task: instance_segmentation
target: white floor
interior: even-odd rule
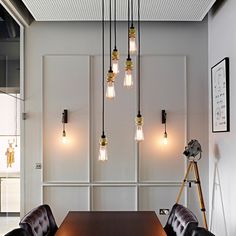
[[[6,234],[8,232],[15,228],[18,228],[19,226],[20,217],[0,217],[0,236],[2,236]]]

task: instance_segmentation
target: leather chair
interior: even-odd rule
[[[192,230],[198,226],[198,221],[195,215],[187,208],[179,204],[175,204],[172,209],[168,218],[166,226],[164,228],[167,234],[167,236],[188,236],[192,235]]]
[[[25,229],[28,233],[31,236],[53,236],[56,232],[58,228],[57,226],[51,210],[49,206],[45,204],[33,209],[22,218],[19,224],[21,228]]]
[[[216,236],[213,234],[209,231],[204,228],[198,227],[194,229],[191,236]]]
[[[7,236],[30,236],[25,229],[21,228],[16,228],[18,229],[15,229],[4,235]]]

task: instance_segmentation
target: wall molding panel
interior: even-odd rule
[[[116,97],[114,101],[105,101],[105,128],[108,139],[108,161],[104,163],[97,160],[99,140],[101,133],[101,58],[97,55],[55,55],[42,55],[42,180],[41,186],[42,192],[42,203],[47,203],[51,205],[59,225],[69,210],[156,210],[158,215],[160,208],[170,208],[174,203],[185,171],[186,161],[182,156],[183,147],[186,143],[187,131],[187,93],[186,70],[186,57],[173,55],[164,56],[154,55],[143,55],[141,62],[142,90],[141,95],[142,111],[144,118],[145,141],[138,146],[134,141],[135,121],[137,102],[137,95],[136,82],[131,90],[123,88],[123,72],[119,74],[116,80]],[[61,117],[62,109],[68,109],[69,117],[66,127],[69,143],[64,145],[61,141],[62,128]],[[161,109],[167,110],[167,129],[169,140],[167,147],[160,143],[164,132],[164,127],[161,121]],[[186,189],[182,199],[183,203],[187,204],[187,193]],[[125,56],[121,56],[120,72],[125,61]],[[169,87],[176,87],[172,95],[167,92]],[[63,204],[65,198],[70,200],[68,204]],[[160,216],[162,222],[166,222],[166,217]],[[163,194],[168,197],[158,201]],[[106,56],[106,64],[109,58]],[[136,81],[136,73],[133,77]]]

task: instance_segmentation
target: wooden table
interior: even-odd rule
[[[167,236],[159,220],[156,215],[154,211],[144,211],[132,212],[128,211],[118,212],[111,212],[107,211],[99,212],[86,212],[70,211],[62,223],[57,232],[55,236]]]

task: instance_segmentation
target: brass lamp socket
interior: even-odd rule
[[[137,116],[136,119],[136,125],[138,126],[142,126],[143,124],[143,118],[140,114],[140,116]]]
[[[119,51],[117,49],[113,49],[112,54],[112,60],[119,60]]]
[[[164,132],[164,138],[167,138],[167,132]]]
[[[131,26],[129,29],[129,38],[135,38],[136,36],[136,31],[134,27],[135,26]]]
[[[115,80],[115,73],[111,70],[109,70],[107,74],[107,82],[109,83],[110,82],[114,82]]]
[[[131,70],[132,72],[133,67],[133,63],[131,58],[127,58],[125,65],[125,70]]]
[[[104,135],[105,136],[101,136],[100,143],[101,146],[106,146],[108,143],[106,136]]]

